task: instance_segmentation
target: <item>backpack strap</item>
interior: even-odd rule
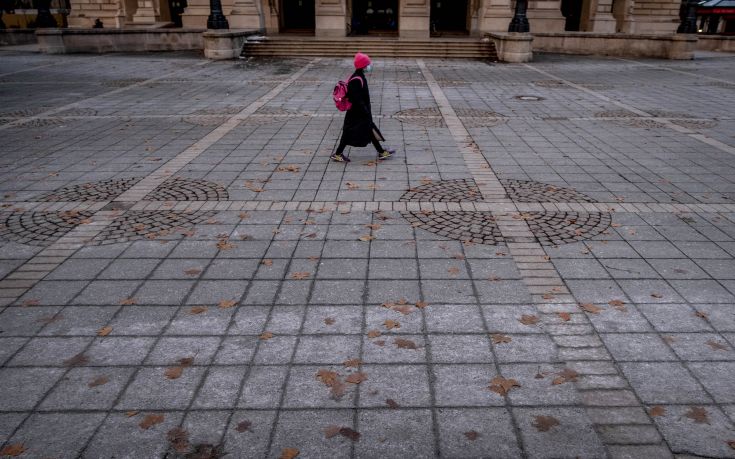
[[[361,86],[364,87],[364,83],[362,77],[358,76],[354,76],[350,78],[347,83],[351,82],[353,80],[357,79],[361,82]]]

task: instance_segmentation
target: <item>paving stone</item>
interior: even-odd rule
[[[646,403],[657,404],[674,403],[706,403],[711,400],[702,387],[688,372],[684,366],[679,363],[651,362],[639,363],[624,363],[620,365],[624,374],[639,397]]]
[[[725,442],[732,436],[732,424],[720,410],[712,406],[690,405],[677,405],[673,406],[663,405],[667,413],[663,416],[655,417],[654,421],[672,450],[676,454],[687,454],[714,457],[727,457],[732,456],[732,451]],[[685,415],[691,412],[692,407],[699,407],[705,410],[709,423],[699,423]]]
[[[185,368],[180,377],[172,380],[165,377],[166,367],[150,367],[140,369],[136,374],[117,403],[116,408],[123,410],[180,410],[188,407],[193,397],[195,388],[199,385],[205,372],[204,368],[196,367]]]
[[[442,409],[437,415],[439,428],[440,448],[443,455],[451,457],[469,456],[481,456],[492,449],[494,457],[507,458],[517,457],[521,454],[511,418],[507,410],[503,408],[491,408],[481,409],[463,408],[461,409]],[[473,441],[466,436],[467,432],[475,432],[479,435]]]
[[[107,417],[94,435],[84,453],[96,457],[101,457],[107,455],[117,455],[128,454],[137,456],[153,454],[160,455],[164,454],[169,445],[162,439],[169,430],[178,426],[184,414],[180,412],[171,412],[155,413],[164,415],[163,422],[148,429],[142,429],[139,425],[146,415],[151,414],[144,411],[133,416],[128,416],[123,412],[114,412]]]
[[[327,439],[323,430],[330,426],[334,426],[354,428],[354,421],[352,413],[348,410],[334,410],[326,411],[306,410],[304,411],[282,411],[275,426],[274,438],[271,447],[270,456],[278,457],[285,448],[294,448],[299,450],[300,455],[307,457],[350,457],[351,441],[340,435]]]
[[[605,457],[606,453],[589,420],[581,409],[569,408],[514,408],[513,412],[516,417],[520,432],[523,439],[525,450],[529,457],[568,456],[599,457]],[[538,416],[553,417],[559,423],[545,431],[541,431],[533,424],[538,422]]]
[[[356,446],[356,456],[365,458],[372,457],[395,458],[406,457],[425,457],[435,455],[434,446],[435,442],[432,430],[431,414],[429,410],[409,410],[393,409],[391,410],[379,410],[361,411],[358,416],[357,430],[361,433],[361,440]]]
[[[105,413],[51,413],[45,414],[37,413],[30,416],[29,418],[13,436],[9,441],[12,444],[22,443],[27,448],[26,454],[78,455],[87,441],[94,433],[96,429],[103,421],[105,417]],[[69,425],[73,425],[74,429],[70,432]]]

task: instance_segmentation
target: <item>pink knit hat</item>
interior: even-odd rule
[[[366,54],[359,52],[355,55],[354,61],[354,65],[356,69],[362,69],[366,67],[370,64],[371,64],[371,60],[369,56]]]

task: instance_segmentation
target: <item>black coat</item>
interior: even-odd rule
[[[346,112],[343,128],[342,142],[347,145],[358,147],[364,147],[370,143],[374,133],[377,140],[384,141],[383,136],[373,122],[372,118],[370,97],[368,85],[363,70],[356,70],[350,78],[348,85],[347,97],[353,106]]]

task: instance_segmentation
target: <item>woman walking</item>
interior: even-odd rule
[[[368,84],[365,74],[372,71],[371,61],[368,55],[358,52],[355,56],[354,61],[355,71],[348,81],[347,97],[352,106],[346,112],[340,144],[331,159],[338,162],[350,162],[349,158],[343,154],[346,146],[363,147],[371,143],[377,151],[379,161],[387,159],[393,154],[395,150],[385,149],[381,146],[380,142],[385,140],[377,126],[372,122],[371,105]]]

